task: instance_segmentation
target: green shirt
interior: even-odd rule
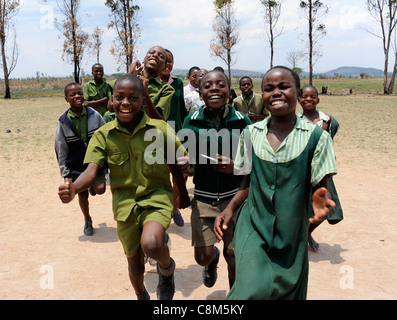
[[[148,90],[149,96],[155,108],[161,109],[162,114],[165,120],[167,120],[170,114],[171,105],[171,101],[175,91],[173,87],[167,83],[161,80],[159,76],[158,77],[149,79]]]
[[[170,180],[170,174],[167,163],[175,163],[176,153],[180,156],[186,155],[186,150],[182,147],[180,141],[170,126],[164,121],[149,118],[145,113],[140,112],[141,119],[137,126],[132,134],[115,120],[106,124],[96,131],[89,143],[85,158],[84,163],[95,163],[102,166],[107,159],[110,172],[110,184],[113,197],[113,207],[114,219],[118,221],[125,221],[135,205],[145,208],[152,207],[162,209],[167,209],[171,212],[173,208],[173,191]]]
[[[87,108],[83,106],[81,115],[79,115],[75,113],[70,109],[68,111],[67,116],[72,122],[75,128],[78,135],[86,145],[88,138],[88,123]]]
[[[258,158],[266,161],[286,163],[298,157],[306,147],[310,137],[315,127],[312,123],[307,122],[298,117],[294,129],[282,143],[276,152],[272,148],[267,138],[268,126],[271,117],[251,125],[243,132],[240,138],[240,142],[234,164],[236,172],[243,174],[250,174],[251,168],[252,150]],[[332,140],[329,134],[324,131],[321,136],[316,148],[311,165],[312,170],[311,175],[311,181],[312,185],[316,185],[328,174],[332,175],[337,173],[333,144]]]
[[[98,86],[95,81],[96,80],[92,80],[85,84],[83,88],[84,98],[87,101],[94,101],[99,100],[105,97],[111,98],[112,92],[111,88],[108,83],[107,83],[105,78],[103,78],[102,84]],[[100,106],[96,108],[95,108],[102,116],[106,113],[107,109],[107,105],[103,105],[105,106]]]

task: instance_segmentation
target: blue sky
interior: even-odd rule
[[[209,54],[209,42],[213,36],[212,25],[214,14],[212,0],[138,0],[141,8],[139,22],[142,32],[137,45],[137,57],[142,60],[146,52],[151,46],[159,44],[171,50],[175,57],[175,68],[187,69],[194,65],[209,69],[219,65],[226,67],[220,60],[214,60]],[[322,0],[330,9],[328,14],[322,19],[327,29],[327,36],[321,40],[322,56],[314,66],[315,72],[323,72],[342,66],[351,66],[370,67],[382,69],[384,60],[381,40],[363,30],[365,28],[376,32],[378,27],[369,15],[366,9],[365,0],[350,0],[346,1]],[[62,40],[58,38],[60,32],[53,27],[52,19],[57,13],[56,0],[24,0],[16,21],[17,37],[20,53],[18,64],[11,77],[34,77],[38,72],[52,76],[70,75],[73,70],[72,66],[61,60]],[[241,40],[236,47],[236,62],[233,68],[248,70],[267,70],[269,66],[269,49],[264,27],[262,9],[259,0],[236,0],[235,5]],[[288,65],[286,57],[288,52],[303,48],[307,23],[302,17],[298,0],[284,0],[279,25],[283,27],[284,32],[276,41],[274,64]],[[105,0],[83,0],[81,4],[80,16],[81,26],[86,32],[91,33],[96,25],[105,28],[104,45],[101,54],[101,60],[107,74],[116,72],[118,66],[115,59],[109,52],[114,36],[114,31],[107,29],[109,9],[104,5]],[[82,67],[89,74],[91,67],[96,58],[86,55]],[[303,61],[298,65],[308,71],[308,63]]]

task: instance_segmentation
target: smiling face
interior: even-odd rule
[[[204,100],[205,104],[213,109],[218,109],[223,107],[228,101],[230,92],[227,78],[225,74],[221,72],[216,71],[212,71],[207,74],[202,78],[200,86],[200,97]]]
[[[302,89],[302,95],[300,99],[300,103],[304,111],[311,111],[316,110],[316,106],[318,105],[319,101],[318,93],[316,89],[311,86],[307,86]]]
[[[76,85],[71,85],[66,88],[65,93],[65,99],[69,104],[73,112],[77,113],[78,112],[82,109],[84,102],[84,98],[83,89],[81,85],[75,84]]]
[[[268,109],[272,116],[281,117],[296,113],[295,112],[297,101],[300,96],[301,90],[297,88],[296,82],[291,72],[285,69],[276,68],[269,71],[264,77],[262,83],[262,96],[265,107]]]
[[[240,89],[245,96],[249,96],[252,93],[253,89],[253,84],[251,79],[249,78],[242,78],[240,82]]]
[[[142,106],[144,105],[143,86],[138,84],[139,79],[132,81],[129,79],[121,78],[119,82],[118,80],[114,88],[113,99],[113,108],[118,120],[123,126],[128,128],[132,126],[138,115]]]
[[[144,59],[144,68],[156,73],[157,74],[164,70],[166,61],[166,52],[164,48],[160,46],[156,46],[149,49]]]
[[[173,57],[171,53],[170,52],[166,51],[166,62],[165,67],[161,72],[161,76],[163,76],[166,80],[170,76],[172,69],[173,71],[173,66],[174,62],[173,61]]]
[[[92,67],[92,74],[95,80],[101,82],[103,78],[104,74],[104,69],[102,65],[98,64],[97,64]]]

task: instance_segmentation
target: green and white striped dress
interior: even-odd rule
[[[295,128],[282,143],[275,153],[267,139],[269,118],[249,126],[248,130],[243,132],[235,162],[235,169],[241,174],[250,174],[249,196],[240,209],[235,220],[235,232],[233,241],[236,263],[236,278],[233,286],[228,295],[227,299],[306,299],[308,278],[308,207],[313,186],[318,184],[326,174],[332,175],[337,172],[332,141],[328,133],[320,128],[297,117]]]

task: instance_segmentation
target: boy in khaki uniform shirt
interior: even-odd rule
[[[267,110],[264,106],[262,96],[253,92],[253,83],[251,78],[247,76],[243,76],[239,81],[240,87],[242,94],[235,99],[232,104],[235,109],[243,113],[250,118],[251,122],[254,123],[262,120],[269,116],[269,112]]]
[[[170,256],[168,247],[164,240],[166,230],[170,224],[173,206],[172,201],[173,193],[167,163],[167,153],[182,153],[178,166],[181,172],[185,172],[190,168],[185,156],[186,152],[175,133],[164,121],[149,118],[141,109],[145,105],[143,82],[134,75],[126,75],[117,80],[114,88],[113,105],[118,119],[106,124],[97,131],[90,141],[84,162],[88,164],[87,170],[73,183],[69,181],[59,187],[59,195],[63,203],[69,203],[78,191],[83,190],[89,185],[103,162],[107,159],[109,164],[110,172],[110,181],[113,198],[113,207],[114,217],[117,222],[118,235],[127,257],[130,279],[138,299],[151,299],[144,285],[144,255],[156,260],[159,277],[159,283],[157,289],[157,298],[169,300],[173,298],[175,288],[174,279],[175,262]],[[163,137],[164,145],[158,145]],[[156,138],[148,141],[147,136]]]

